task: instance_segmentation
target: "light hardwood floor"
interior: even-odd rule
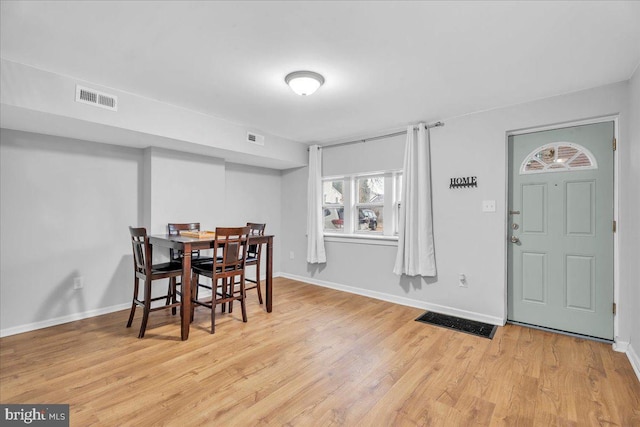
[[[265,425],[318,426],[417,426],[640,426],[640,385],[625,354],[613,352],[610,345],[509,325],[499,328],[493,341],[413,321],[423,311],[281,278],[274,280],[274,311],[268,315],[258,304],[255,290],[248,296],[248,324],[241,323],[239,306],[232,315],[217,316],[216,335],[209,335],[209,312],[198,308],[189,341],[179,341],[179,317],[162,312],[152,313],[145,338],[138,340],[139,312],[131,329],[125,329],[128,311],[115,313],[0,339],[0,402],[5,403],[70,403],[71,426],[242,426]]]

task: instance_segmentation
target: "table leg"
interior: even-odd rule
[[[266,280],[266,306],[267,312],[272,312],[272,300],[273,302],[272,293],[273,257],[273,239],[274,238],[270,237],[267,242],[267,257]]]
[[[190,244],[185,244],[182,257],[182,268],[183,266],[181,281],[182,285],[181,310],[180,309],[181,317],[181,338],[183,341],[188,339],[191,319],[191,256],[192,252]]]

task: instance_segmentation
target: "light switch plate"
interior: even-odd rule
[[[494,200],[484,200],[482,203],[482,211],[485,212],[496,212],[496,201]]]

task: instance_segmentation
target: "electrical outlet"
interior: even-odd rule
[[[80,276],[73,278],[73,288],[74,290],[81,289],[84,287],[84,277]]]
[[[482,211],[485,212],[496,212],[496,201],[494,200],[484,200],[482,203]]]

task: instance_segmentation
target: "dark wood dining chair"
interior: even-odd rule
[[[257,289],[257,293],[260,305],[263,301],[260,282],[260,269],[262,244],[250,244],[248,246],[247,253],[246,266],[255,266],[255,280],[248,278],[244,279],[253,284],[245,287],[246,290]],[[248,222],[247,225],[250,229],[250,235],[264,235],[266,224]]]
[[[137,228],[129,227],[131,238],[133,252],[134,268],[134,290],[130,315],[127,323],[127,327],[131,327],[134,318],[136,307],[140,305],[143,309],[143,316],[138,337],[143,339],[145,332],[150,312],[169,308],[174,309],[181,304],[176,302],[175,289],[176,278],[182,275],[182,267],[181,263],[171,261],[166,263],[156,264],[152,264],[152,250],[147,236],[147,232],[145,228]],[[173,283],[169,288],[167,295],[152,297],[152,282],[166,278],[170,279]],[[151,303],[160,300],[165,300],[165,304],[157,307],[152,307]],[[143,282],[143,295],[141,300],[139,294],[139,284],[141,279]]]
[[[192,288],[192,311],[196,304],[211,309],[211,334],[215,333],[215,309],[217,305],[229,303],[229,312],[232,312],[233,301],[240,301],[243,322],[247,322],[245,280],[245,265],[247,254],[247,246],[250,227],[226,227],[224,228],[217,228],[213,247],[214,253],[219,255],[212,262],[196,264],[192,268],[194,274],[207,276],[212,280],[211,288],[206,285],[198,284]],[[196,297],[196,290],[200,287],[212,289],[210,299],[201,300]],[[236,290],[236,283],[240,287]]]
[[[194,222],[192,223],[167,223],[167,230],[169,235],[174,236],[180,235],[180,231],[200,231],[200,222]],[[202,254],[200,250],[194,250],[192,253],[191,262],[194,264],[212,261],[212,257]],[[170,249],[170,261],[182,263],[182,253],[178,250]],[[170,282],[169,286],[174,290],[167,292],[173,295],[173,303],[177,302],[177,296],[180,292],[176,291],[177,283],[174,277]],[[176,313],[176,309],[175,307],[171,309],[174,316]],[[197,283],[198,277],[194,275],[195,283]],[[167,300],[167,304],[169,304],[169,300]]]
[[[180,231],[200,231],[200,225],[199,221],[194,223],[168,223],[167,228],[169,235],[173,236],[180,235]],[[212,257],[202,254],[199,249],[192,251],[192,263],[207,262],[212,262]],[[181,261],[181,252],[177,250],[170,249],[170,259],[173,261]]]

